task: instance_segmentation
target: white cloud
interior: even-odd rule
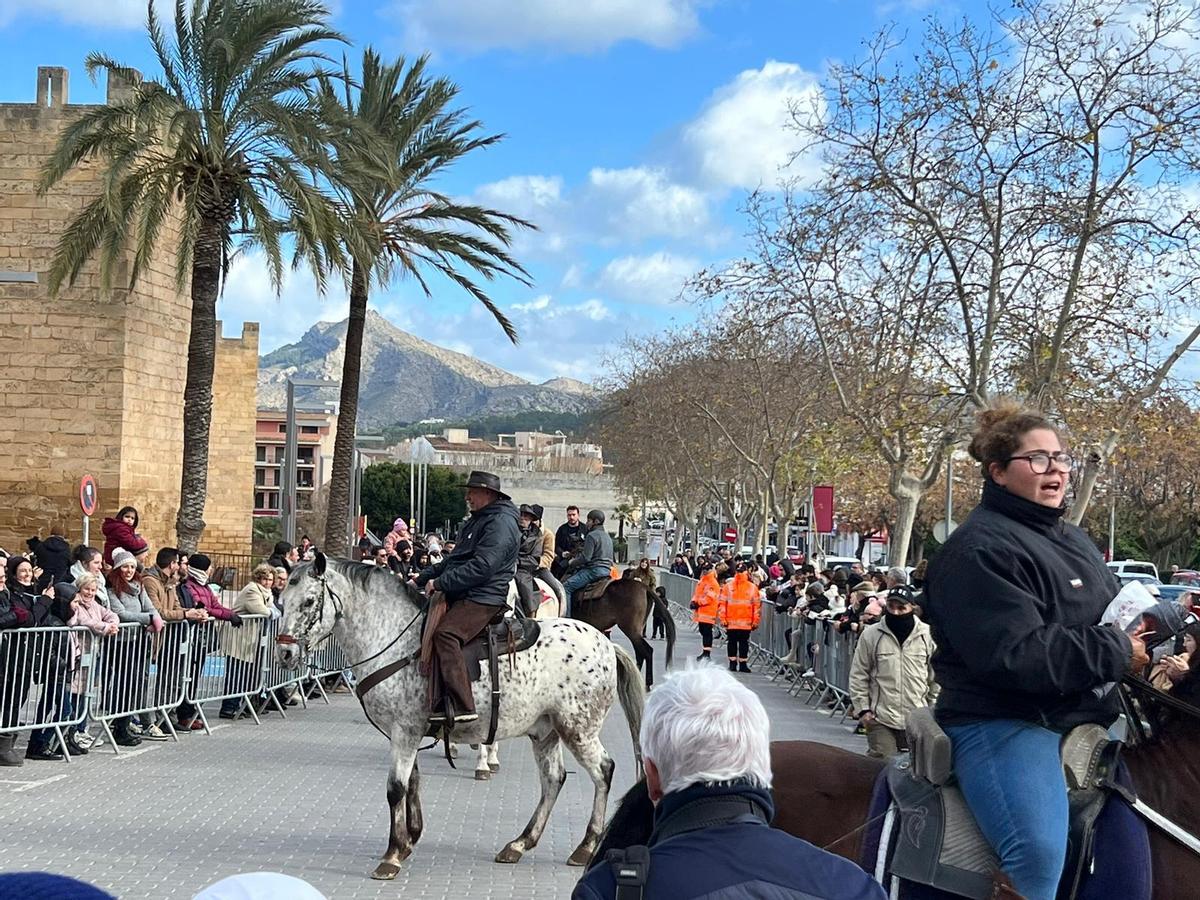
[[[0,27],[20,18],[33,19],[52,19],[71,24],[112,29],[131,29],[143,27],[146,22],[147,5],[145,0],[110,0],[106,3],[92,3],[81,0],[0,0]],[[173,3],[169,0],[156,0],[157,11],[169,21],[173,21]]]
[[[552,299],[549,295],[545,294],[525,303],[519,303],[513,304],[512,308],[519,312],[532,312],[544,310],[548,308]]]
[[[802,149],[803,140],[792,127],[791,107],[801,114],[815,108],[819,115],[822,100],[819,82],[816,76],[795,64],[770,60],[762,68],[743,71],[734,81],[716,90],[710,97],[700,115],[683,129],[683,142],[703,182],[714,186],[750,189],[777,187],[782,178],[810,173],[813,162],[801,158],[789,166],[792,157]]]
[[[699,31],[698,9],[708,4],[705,0],[507,0],[399,0],[391,5],[404,24],[408,44],[415,46],[450,46],[473,51],[499,47],[514,49],[537,46],[557,51],[580,52],[600,51],[622,41],[635,41],[658,47],[676,47]]]
[[[663,170],[645,167],[619,169],[594,168],[590,171],[584,195],[584,208],[580,211],[592,222],[602,222],[607,226],[604,237],[626,240],[657,236],[681,238],[698,236],[707,230],[711,222],[707,196],[697,189],[670,181]]]
[[[604,292],[629,301],[654,304],[665,304],[674,301],[678,296],[686,280],[701,268],[701,263],[696,259],[660,251],[646,256],[629,255],[617,258],[609,262],[601,272],[598,287]]]
[[[318,293],[314,279],[307,269],[287,270],[279,297],[272,289],[267,268],[261,253],[249,253],[235,256],[218,307],[218,317],[223,320],[225,333],[232,335],[240,334],[240,324],[245,321],[260,322],[260,354],[299,339],[316,321],[340,321],[348,315],[349,300],[341,281],[330,280],[325,297]]]

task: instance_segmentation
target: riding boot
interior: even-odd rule
[[[0,766],[11,767],[18,767],[24,765],[24,760],[19,754],[15,752],[14,748],[17,738],[17,734],[6,734],[0,735]]]
[[[707,660],[711,659],[710,651],[704,649],[701,654],[696,657],[696,660],[700,661]]]
[[[729,668],[729,671],[734,672],[738,672],[738,665],[736,660],[731,659],[728,664]]]

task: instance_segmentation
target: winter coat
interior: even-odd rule
[[[858,640],[850,670],[849,687],[853,711],[858,714],[870,709],[882,725],[895,729],[904,729],[907,714],[916,709],[932,705],[938,694],[932,663],[935,648],[929,626],[915,618],[913,630],[902,644],[889,628],[886,621],[881,621],[864,629]]]
[[[549,569],[553,564],[555,560],[555,535],[543,526],[540,526],[542,538],[542,545],[538,568]]]
[[[157,613],[146,591],[137,581],[129,583],[122,592],[111,588],[109,595],[112,609],[122,623],[135,623],[142,626],[149,626]],[[136,633],[134,629],[120,629],[117,638],[130,641]]]
[[[221,647],[224,654],[248,663],[253,662],[256,658],[261,640],[262,632],[267,619],[244,619],[241,627],[223,626]],[[262,616],[269,617],[273,608],[273,597],[270,590],[255,582],[251,582],[239,593],[234,603],[233,611],[243,616]]]
[[[929,564],[923,609],[938,647],[933,663],[941,689],[936,709],[939,722],[950,724],[996,718],[1028,720],[1063,733],[1082,723],[1110,724],[1117,716],[1117,692],[1097,697],[1094,688],[1118,680],[1128,669],[1132,651],[1129,638],[1118,629],[1097,624],[1108,603],[1118,592],[1119,584],[1090,539],[1080,528],[1062,522],[1063,510],[1049,508],[1013,494],[986,479],[981,503]]]
[[[582,521],[572,525],[565,522],[559,526],[555,534],[554,548],[556,556],[560,557],[565,553],[573,551],[578,543],[584,539],[586,531],[586,524]]]
[[[46,584],[54,584],[68,580],[71,567],[71,547],[64,538],[58,535],[52,535],[43,542],[34,536],[27,541],[27,545],[36,558],[37,564],[44,571],[44,580]]]
[[[728,630],[752,630],[758,627],[761,617],[760,589],[753,583],[745,572],[739,572],[727,583],[729,590],[723,593],[718,609],[718,621]]]
[[[207,584],[201,584],[190,576],[186,581],[177,586],[177,592],[179,596],[181,605],[186,609],[193,608],[201,608],[206,609],[210,616],[218,619],[227,620],[232,616],[233,610],[223,605]]]
[[[148,543],[140,536],[135,533],[134,529],[122,520],[106,517],[102,525],[102,532],[105,538],[103,550],[103,560],[106,564],[111,565],[113,552],[119,548],[126,549],[135,556],[148,550]]]
[[[147,569],[143,576],[142,583],[153,605],[161,618],[166,622],[181,621],[185,619],[185,609],[180,603],[176,585],[168,584],[168,579],[156,566]]]
[[[440,562],[423,570],[416,579],[420,587],[433,578],[451,603],[466,598],[480,604],[499,607],[507,605],[509,584],[516,572],[520,532],[517,507],[509,500],[500,498],[473,513],[463,525],[455,549]]]
[[[412,542],[408,531],[399,532],[392,530],[385,535],[383,541],[383,547],[387,552],[389,556],[394,556],[398,554],[397,544],[402,541]]]
[[[518,570],[531,573],[540,567],[542,548],[542,535],[539,526],[533,524],[520,532],[517,566]]]
[[[33,587],[25,587],[14,582],[10,587],[0,591],[0,628],[12,628],[45,627],[45,623],[50,614],[51,599],[39,593],[33,593]]]
[[[692,596],[693,616],[693,622],[713,625],[716,621],[721,593],[721,587],[718,583],[716,573],[712,570],[708,570],[697,584]]]
[[[782,900],[887,900],[883,889],[858,865],[766,824],[775,814],[770,791],[736,783],[727,785],[696,785],[665,795],[655,810],[645,897],[678,900],[753,900],[759,898]],[[746,799],[745,813],[734,817],[728,814],[661,840],[656,836],[682,817],[693,824],[697,805],[712,798]],[[610,900],[617,895],[612,866],[602,861],[590,869],[573,889],[572,900]],[[752,802],[763,815],[750,813]]]
[[[80,658],[85,652],[94,660],[95,642],[110,639],[104,636],[105,629],[110,625],[119,625],[118,616],[96,600],[89,604],[78,603],[68,625],[86,627],[90,633],[77,633],[73,635]],[[79,665],[81,659],[77,658],[73,671],[70,687],[71,693],[80,694],[85,690],[86,667]]]
[[[604,566],[613,567],[615,555],[611,536],[604,530],[603,526],[595,526],[588,531],[584,538],[582,549],[570,559],[569,571],[577,571],[581,569]]]

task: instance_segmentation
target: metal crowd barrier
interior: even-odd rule
[[[93,671],[90,645],[91,634],[85,627],[40,628],[0,630],[0,734],[29,730],[51,729],[59,747],[66,748],[65,733],[84,722],[88,712],[87,697],[91,690]],[[69,760],[69,753],[64,749],[64,759]]]
[[[772,681],[782,678],[789,682],[788,692],[798,696],[807,689],[806,703],[829,706],[831,716],[841,713],[843,722],[850,712],[849,675],[857,640],[857,634],[840,634],[831,620],[792,616],[792,610],[778,610],[773,602],[763,600],[760,626],[750,634],[751,662],[764,665],[772,674]],[[659,568],[658,581],[664,588],[672,614],[680,624],[691,625],[691,611],[689,606],[697,581]]]

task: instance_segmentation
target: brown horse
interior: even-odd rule
[[[604,632],[618,626],[630,641],[639,667],[645,664],[645,679],[647,690],[653,685],[653,647],[643,634],[649,614],[656,605],[665,625],[667,640],[666,668],[671,668],[676,637],[676,625],[665,602],[650,590],[639,580],[632,578],[619,578],[611,581],[600,597],[592,600],[572,600],[572,617]]]
[[[773,826],[856,862],[861,862],[862,841],[875,782],[884,762],[823,744],[804,741],[772,742],[771,753],[776,814]],[[1168,711],[1144,695],[1139,706],[1155,724],[1153,736],[1125,749],[1123,756],[1140,800],[1191,835],[1200,833],[1200,730],[1200,676],[1175,688],[1175,695],[1196,709],[1191,714]],[[1200,880],[1200,859],[1157,827],[1149,825],[1154,900],[1184,900],[1197,897]],[[605,851],[648,842],[654,813],[643,782],[639,782],[622,798],[593,857],[593,864],[604,859]]]

